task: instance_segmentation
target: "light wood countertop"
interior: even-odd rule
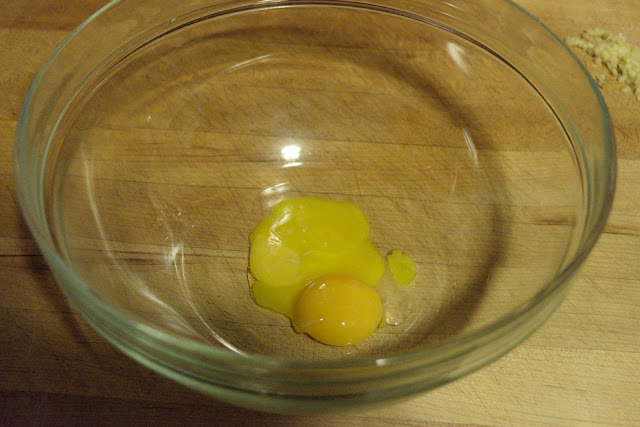
[[[400,404],[341,415],[298,417],[263,414],[216,402],[160,376],[133,362],[101,338],[66,302],[22,220],[17,204],[12,173],[12,145],[20,108],[35,73],[62,38],[104,3],[100,0],[6,0],[0,3],[0,274],[0,424],[117,424],[310,425],[424,425],[432,423],[500,424],[640,424],[640,103],[613,82],[602,89],[614,123],[618,147],[618,184],[614,208],[606,230],[576,279],[567,299],[549,321],[527,341],[496,362],[474,374]],[[567,0],[563,2],[523,0],[519,3],[561,37],[577,35],[594,25],[625,34],[632,43],[640,46],[640,0]],[[599,70],[582,51],[578,53],[591,70]]]

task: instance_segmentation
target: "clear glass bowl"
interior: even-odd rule
[[[615,180],[615,146],[608,114],[599,92],[579,62],[555,36],[522,9],[508,1],[431,0],[205,1],[122,0],[110,3],[84,23],[63,42],[38,74],[25,102],[16,137],[16,179],[23,215],[64,292],[74,305],[105,338],[139,362],[171,378],[223,400],[248,407],[283,412],[310,412],[394,400],[436,387],[482,367],[514,347],[540,326],[565,296],[569,280],[595,243],[610,210]],[[416,260],[419,274],[412,285],[416,306],[403,325],[381,329],[359,346],[327,347],[292,331],[286,318],[254,305],[247,282],[248,234],[276,202],[299,194],[351,201],[364,211],[370,223],[372,240],[381,251],[402,248]]]

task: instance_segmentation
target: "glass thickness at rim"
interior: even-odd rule
[[[47,62],[34,81],[26,100],[18,127],[15,154],[15,171],[20,205],[28,225],[46,258],[52,267],[69,297],[84,314],[88,315],[90,322],[120,348],[145,364],[145,357],[138,354],[127,343],[129,339],[145,339],[149,346],[185,350],[186,355],[177,355],[176,363],[190,365],[197,365],[201,356],[210,362],[217,361],[259,373],[265,370],[274,370],[279,375],[290,373],[298,374],[306,372],[313,376],[324,370],[363,369],[362,375],[376,375],[368,368],[372,368],[382,376],[391,375],[395,367],[406,373],[412,368],[442,363],[471,354],[480,346],[489,345],[507,336],[515,340],[494,352],[488,360],[482,360],[483,364],[500,356],[521,341],[538,326],[560,302],[569,279],[589,253],[605,223],[611,204],[615,182],[615,147],[607,111],[597,89],[584,69],[565,47],[566,53],[571,56],[582,71],[582,77],[588,79],[600,103],[604,125],[603,136],[604,144],[609,146],[611,170],[603,187],[608,190],[596,200],[604,200],[602,209],[591,215],[594,220],[586,230],[579,248],[571,262],[526,306],[509,314],[496,323],[474,333],[434,347],[381,359],[363,359],[344,362],[316,362],[312,363],[289,361],[260,356],[248,358],[201,344],[180,339],[129,319],[116,309],[101,302],[63,260],[53,244],[46,225],[42,204],[34,206],[33,198],[28,200],[26,195],[40,190],[33,188],[33,171],[24,166],[24,158],[29,154],[26,128],[30,126],[30,113],[34,95],[51,64],[65,47],[69,43],[99,16],[122,2],[113,1],[91,17],[66,39]],[[257,9],[308,4],[321,5],[343,5],[363,8],[372,7],[405,16],[406,12],[379,5],[363,3],[329,1],[325,2],[289,2],[261,3],[246,7]],[[102,322],[113,323],[114,321],[134,335],[122,336],[106,330]],[[510,334],[516,326],[531,319],[538,319],[530,324],[536,327],[526,329],[526,334]],[[159,362],[153,362],[153,355],[148,355],[146,363],[155,363],[156,370],[163,370]],[[523,17],[534,19],[512,2],[503,2],[519,9]],[[315,382],[331,381],[331,377],[314,377],[309,380]],[[558,38],[536,21],[537,25],[559,43]],[[195,379],[175,378],[184,382],[207,381],[203,378]],[[477,369],[480,365],[461,374]],[[82,305],[95,306],[88,309]],[[231,12],[223,10],[220,14]],[[589,206],[589,213],[594,210]]]

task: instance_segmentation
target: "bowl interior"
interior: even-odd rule
[[[394,13],[363,7],[300,5],[284,7],[267,7],[216,15],[191,15],[170,31],[158,27],[105,61],[76,97],[61,122],[47,166],[50,176],[44,197],[51,230],[58,249],[99,298],[157,329],[243,354],[258,354],[287,359],[315,360],[383,356],[441,343],[493,323],[540,294],[565,262],[581,221],[583,190],[575,153],[562,123],[539,92],[506,60],[472,40],[434,24]],[[247,276],[249,233],[278,201],[300,195],[349,201],[359,207],[369,219],[372,240],[382,254],[394,248],[408,252],[417,263],[418,275],[411,286],[416,302],[408,320],[400,326],[383,328],[358,346],[329,348],[291,330],[288,319],[257,306],[251,298]]]

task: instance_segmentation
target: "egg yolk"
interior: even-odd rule
[[[384,272],[385,267],[383,258],[369,239],[369,227],[365,216],[358,208],[349,203],[316,198],[294,198],[278,203],[266,218],[258,224],[250,236],[249,270],[256,280],[252,286],[253,297],[258,304],[293,319],[295,305],[303,290],[311,281],[328,276],[341,276],[353,278],[372,286],[376,284]]]
[[[365,339],[377,329],[382,319],[382,303],[379,295],[371,286],[359,280],[346,277],[335,276],[314,281],[303,290],[295,306],[293,321],[296,328],[306,333],[318,341],[333,346],[343,346],[357,343]]]

